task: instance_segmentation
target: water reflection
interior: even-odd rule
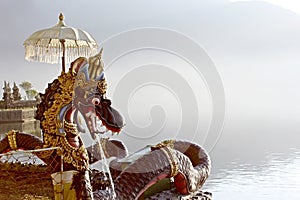
[[[270,152],[265,155],[265,159],[255,164],[250,164],[238,159],[221,166],[215,166],[217,169],[212,174],[204,189],[213,192],[214,199],[227,200],[242,200],[264,199],[268,200],[281,199],[300,199],[300,194],[299,190],[300,186],[300,149],[290,149],[289,154],[283,153],[274,153]]]

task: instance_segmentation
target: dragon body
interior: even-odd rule
[[[208,154],[199,145],[185,141],[168,140],[151,147],[146,153],[125,167],[118,161],[127,156],[127,149],[121,141],[106,139],[100,141],[104,154],[100,153],[96,144],[86,148],[82,139],[82,134],[90,134],[93,139],[105,133],[120,133],[125,124],[122,115],[111,106],[111,101],[105,97],[107,86],[103,69],[104,65],[101,58],[102,49],[100,53],[87,59],[82,57],[75,60],[67,73],[63,72],[59,77],[52,82],[41,96],[41,102],[37,107],[36,119],[40,120],[43,133],[43,139],[27,134],[11,130],[5,138],[0,141],[0,153],[21,149],[30,150],[44,148],[57,147],[57,149],[34,153],[46,163],[54,180],[60,171],[63,161],[63,171],[72,175],[65,190],[73,191],[73,199],[103,199],[101,192],[107,183],[98,183],[94,173],[89,173],[91,164],[103,158],[103,154],[106,158],[113,157],[109,165],[115,187],[116,199],[141,199],[146,191],[161,180],[166,179],[174,179],[174,188],[181,194],[188,194],[198,191],[208,177],[210,170],[210,160]],[[58,187],[54,183],[54,188]]]

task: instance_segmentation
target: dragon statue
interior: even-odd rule
[[[169,180],[174,190],[183,195],[199,191],[209,175],[211,166],[208,154],[199,145],[186,141],[167,140],[150,147],[148,151],[126,166],[120,160],[128,156],[127,150],[124,144],[120,141],[104,138],[98,143],[86,148],[81,137],[85,134],[90,134],[91,138],[95,139],[100,135],[111,133],[120,133],[125,124],[122,115],[111,106],[111,102],[106,96],[107,83],[104,74],[101,50],[98,54],[87,59],[82,57],[78,58],[71,64],[68,72],[62,72],[60,76],[52,82],[41,96],[41,103],[37,106],[36,119],[40,121],[43,134],[42,139],[32,135],[13,130],[7,133],[6,137],[0,141],[0,153],[21,149],[29,150],[50,148],[48,151],[34,152],[49,168],[53,180],[55,199],[61,199],[61,195],[66,199],[104,199],[101,192],[109,184],[101,176],[108,172],[96,172],[90,169],[90,165],[103,159],[103,155],[107,158],[111,158],[109,167],[114,186],[115,199],[143,199],[147,191],[162,180]],[[102,155],[99,149],[100,143],[103,151]]]

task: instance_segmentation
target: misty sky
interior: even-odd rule
[[[26,1],[8,0],[1,0],[0,5],[0,21],[2,25],[0,41],[1,45],[0,52],[0,87],[4,80],[20,82],[24,80],[32,82],[37,90],[43,91],[47,83],[53,80],[60,72],[60,65],[27,62],[24,58],[23,41],[32,33],[37,30],[55,25],[60,12],[64,12],[66,24],[75,27],[80,28],[92,34],[99,43],[114,35],[127,30],[146,27],[156,27],[173,30],[182,33],[195,41],[204,48],[214,63],[222,79],[225,90],[228,122],[223,131],[229,131],[229,127],[234,128],[235,124],[230,120],[235,119],[237,123],[249,123],[255,126],[263,120],[267,123],[275,124],[274,131],[280,127],[289,126],[288,132],[295,134],[299,130],[300,98],[300,76],[300,14],[266,2],[250,1],[232,2],[228,0],[218,0],[186,1],[182,0],[150,1],[139,0],[129,1],[81,1],[48,1],[30,0]]]
[[[279,6],[281,7],[297,13],[300,13],[300,2],[296,0],[261,0],[259,1],[264,1],[270,3],[274,5]],[[230,0],[231,2],[246,1],[254,1],[252,0]]]

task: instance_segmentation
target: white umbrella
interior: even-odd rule
[[[71,27],[65,25],[64,21],[64,17],[61,12],[59,17],[59,21],[54,27],[46,29],[40,30],[34,33],[28,38],[24,41],[25,51],[25,59],[31,61],[43,62],[48,63],[62,63],[62,69],[65,73],[65,63],[69,63],[81,56],[88,57],[97,52],[98,45],[91,35],[86,32],[82,30]]]

